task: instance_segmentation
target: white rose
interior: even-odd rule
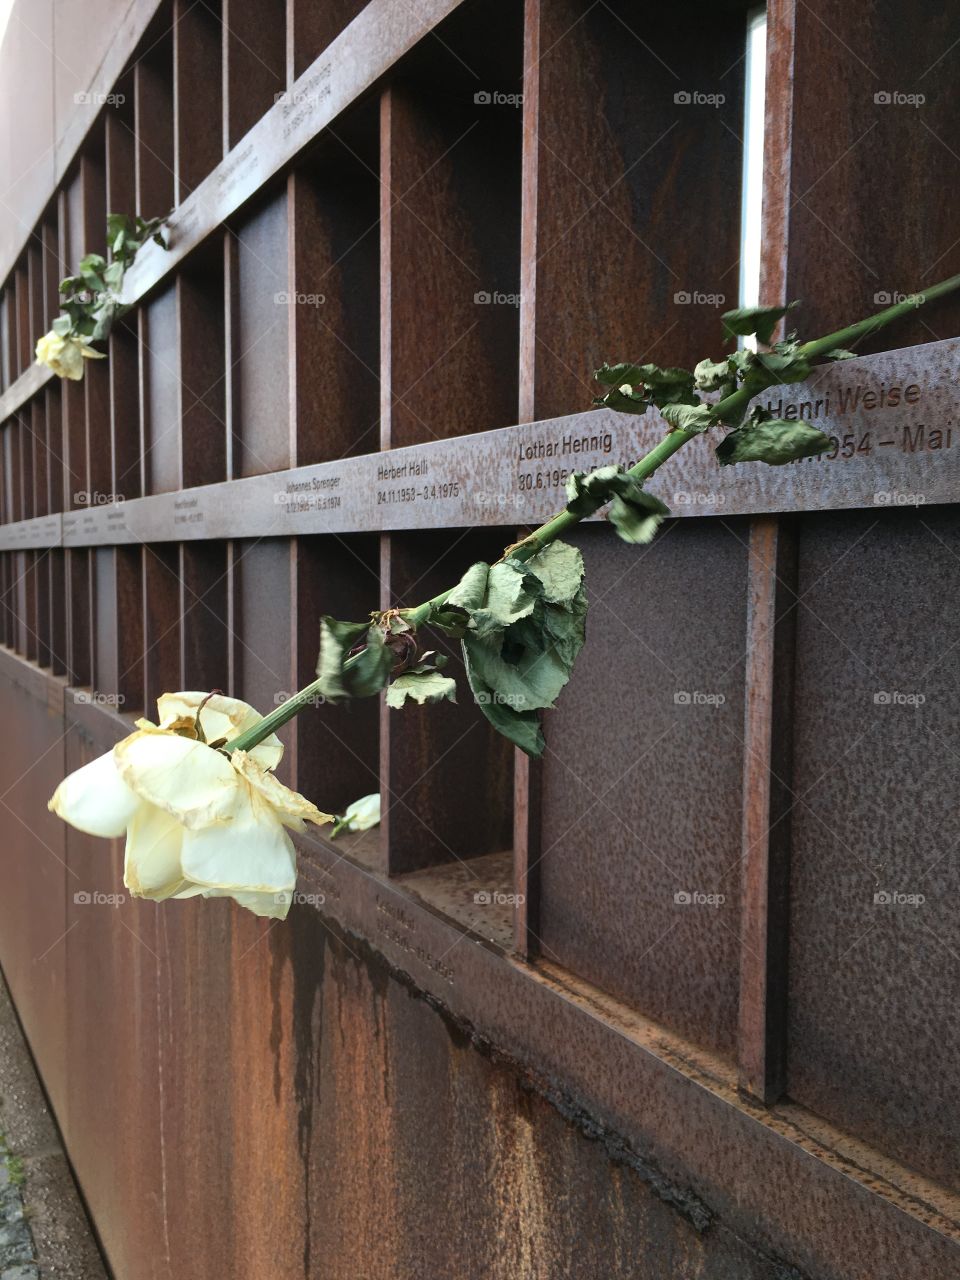
[[[331,838],[343,831],[365,831],[379,824],[381,819],[381,803],[379,793],[372,793],[352,802],[346,809],[343,816],[336,819],[335,825],[331,833]]]
[[[161,695],[157,705],[162,728],[140,719],[138,730],[115,745],[114,749],[66,777],[47,806],[79,831],[112,839],[126,835],[124,883],[134,896],[158,900],[196,896],[231,897],[256,914],[284,919],[288,912],[296,879],[296,852],[286,828],[302,831],[306,820],[320,825],[334,820],[303,797],[280,783],[272,774],[282,756],[283,746],[274,734],[249,751],[222,752],[211,745],[233,739],[262,718],[249,704],[221,695],[187,692]],[[196,734],[197,711],[202,707],[199,718],[204,742]]]
[[[59,377],[77,381],[82,380],[84,369],[83,359],[105,358],[104,354],[93,349],[88,338],[70,334],[62,336],[51,330],[37,341],[35,354],[37,362],[48,367]]]

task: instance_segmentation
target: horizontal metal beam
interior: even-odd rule
[[[61,545],[76,546],[417,529],[523,525],[541,521],[564,505],[564,481],[571,470],[635,461],[668,429],[656,413],[640,417],[591,410],[580,414],[99,506],[96,494],[82,510],[0,526],[0,550]],[[758,464],[719,469],[713,456],[714,437],[705,436],[686,447],[650,485],[678,516],[732,515],[951,503],[960,500],[960,340],[952,339],[826,366],[805,383],[771,390],[763,399],[778,414],[808,417],[837,441],[830,454],[781,467]]]

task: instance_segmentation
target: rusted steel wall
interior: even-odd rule
[[[53,86],[55,155],[18,194],[25,225],[0,227],[0,958],[112,1270],[122,1280],[476,1277],[758,1280],[949,1280],[960,1272],[956,983],[955,624],[958,578],[960,305],[939,306],[794,394],[837,440],[830,456],[762,474],[718,475],[705,441],[689,446],[658,489],[677,511],[650,549],[625,548],[598,525],[579,530],[591,600],[589,638],[568,690],[545,722],[546,759],[517,758],[468,701],[437,709],[317,708],[285,729],[284,780],[333,810],[379,787],[386,802],[380,831],[301,843],[301,893],[287,923],[267,925],[225,903],[121,901],[123,848],[66,829],[45,808],[61,775],[110,747],[166,688],[223,688],[267,709],[312,678],[319,618],[418,602],[555,510],[569,468],[637,458],[663,424],[589,411],[591,369],[608,357],[688,363],[718,349],[717,315],[736,295],[745,5],[684,3],[642,16],[623,0],[426,0],[104,3],[116,30],[77,40],[73,78],[109,100],[63,114],[66,73]],[[949,145],[958,102],[960,43],[940,0],[922,0],[911,28],[895,3],[770,0],[763,298],[804,297],[803,333],[822,332],[960,267],[952,218],[960,183]],[[169,251],[150,247],[129,277],[130,312],[82,384],[59,385],[31,363],[32,343],[56,312],[58,279],[101,240],[105,211],[171,208]],[[14,55],[35,23],[74,19],[20,2]],[[32,60],[35,92],[54,72]]]

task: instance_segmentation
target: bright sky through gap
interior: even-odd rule
[[[739,307],[756,306],[759,302],[762,219],[763,157],[765,98],[766,9],[758,8],[748,15],[746,49],[744,130],[742,185],[741,242],[739,295]]]

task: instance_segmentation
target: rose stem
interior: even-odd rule
[[[799,347],[798,354],[814,359],[869,335],[878,329],[927,303],[946,295],[960,287],[960,275],[955,275],[918,294],[913,295],[871,316],[832,333],[805,343]],[[253,726],[223,746],[224,751],[249,750],[291,719],[322,691],[319,678],[291,697]],[[538,553],[585,517],[564,510],[551,518],[510,549],[510,557],[523,561]],[[666,461],[697,434],[675,428],[626,473],[642,482],[648,479]],[[710,407],[710,417],[718,423],[742,410],[754,397],[777,382],[776,375],[769,375],[765,386],[749,390],[740,388]],[[432,610],[442,605],[453,591],[453,587],[416,607],[399,611],[414,627],[426,622]],[[346,670],[360,658],[357,654],[343,665]]]

